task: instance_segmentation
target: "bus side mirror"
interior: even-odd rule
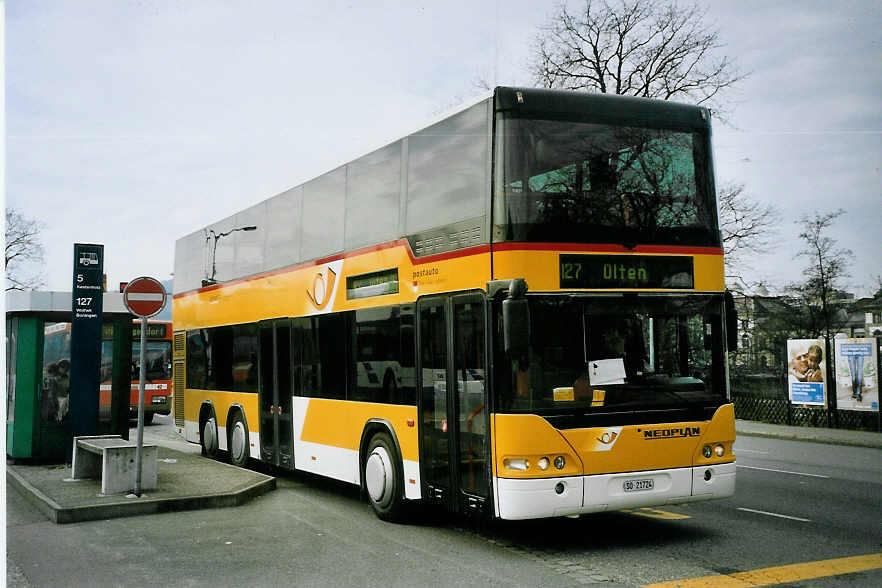
[[[738,320],[734,297],[731,292],[727,290],[724,295],[725,305],[726,330],[727,340],[727,349],[733,351],[737,351],[738,341]]]
[[[512,358],[520,358],[528,353],[530,338],[530,323],[529,304],[525,297],[527,286],[526,282],[521,278],[512,280],[509,290],[509,295],[502,303],[504,339],[505,352]]]

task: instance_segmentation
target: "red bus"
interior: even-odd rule
[[[144,403],[144,422],[149,425],[155,414],[168,415],[171,410],[171,399],[173,388],[171,363],[172,359],[172,323],[163,321],[149,321],[147,326],[145,358],[146,365]],[[112,324],[104,324],[102,336],[102,351],[101,362],[100,409],[102,416],[109,416],[111,391],[113,332]],[[140,320],[134,321],[132,339],[132,376],[130,406],[130,418],[136,418],[138,409],[140,362]]]

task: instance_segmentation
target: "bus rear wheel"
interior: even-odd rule
[[[249,456],[249,434],[243,418],[239,412],[235,412],[230,421],[228,444],[231,464],[240,467],[247,467]]]
[[[390,436],[383,431],[373,436],[369,445],[363,468],[363,477],[368,498],[376,514],[380,519],[392,522],[400,520],[404,508],[403,489],[403,476],[401,463]]]
[[[203,422],[200,438],[200,442],[202,449],[202,454],[212,459],[217,459],[219,454],[217,427],[215,417],[210,415]]]

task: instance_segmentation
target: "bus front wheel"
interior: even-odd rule
[[[369,501],[375,512],[380,519],[388,521],[395,521],[400,519],[403,508],[403,476],[401,463],[390,436],[383,431],[374,435],[370,442],[363,469],[363,477]]]

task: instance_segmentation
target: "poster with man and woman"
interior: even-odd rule
[[[794,404],[826,406],[825,379],[826,359],[824,355],[824,341],[820,339],[787,340],[788,366],[788,386],[790,402]]]

